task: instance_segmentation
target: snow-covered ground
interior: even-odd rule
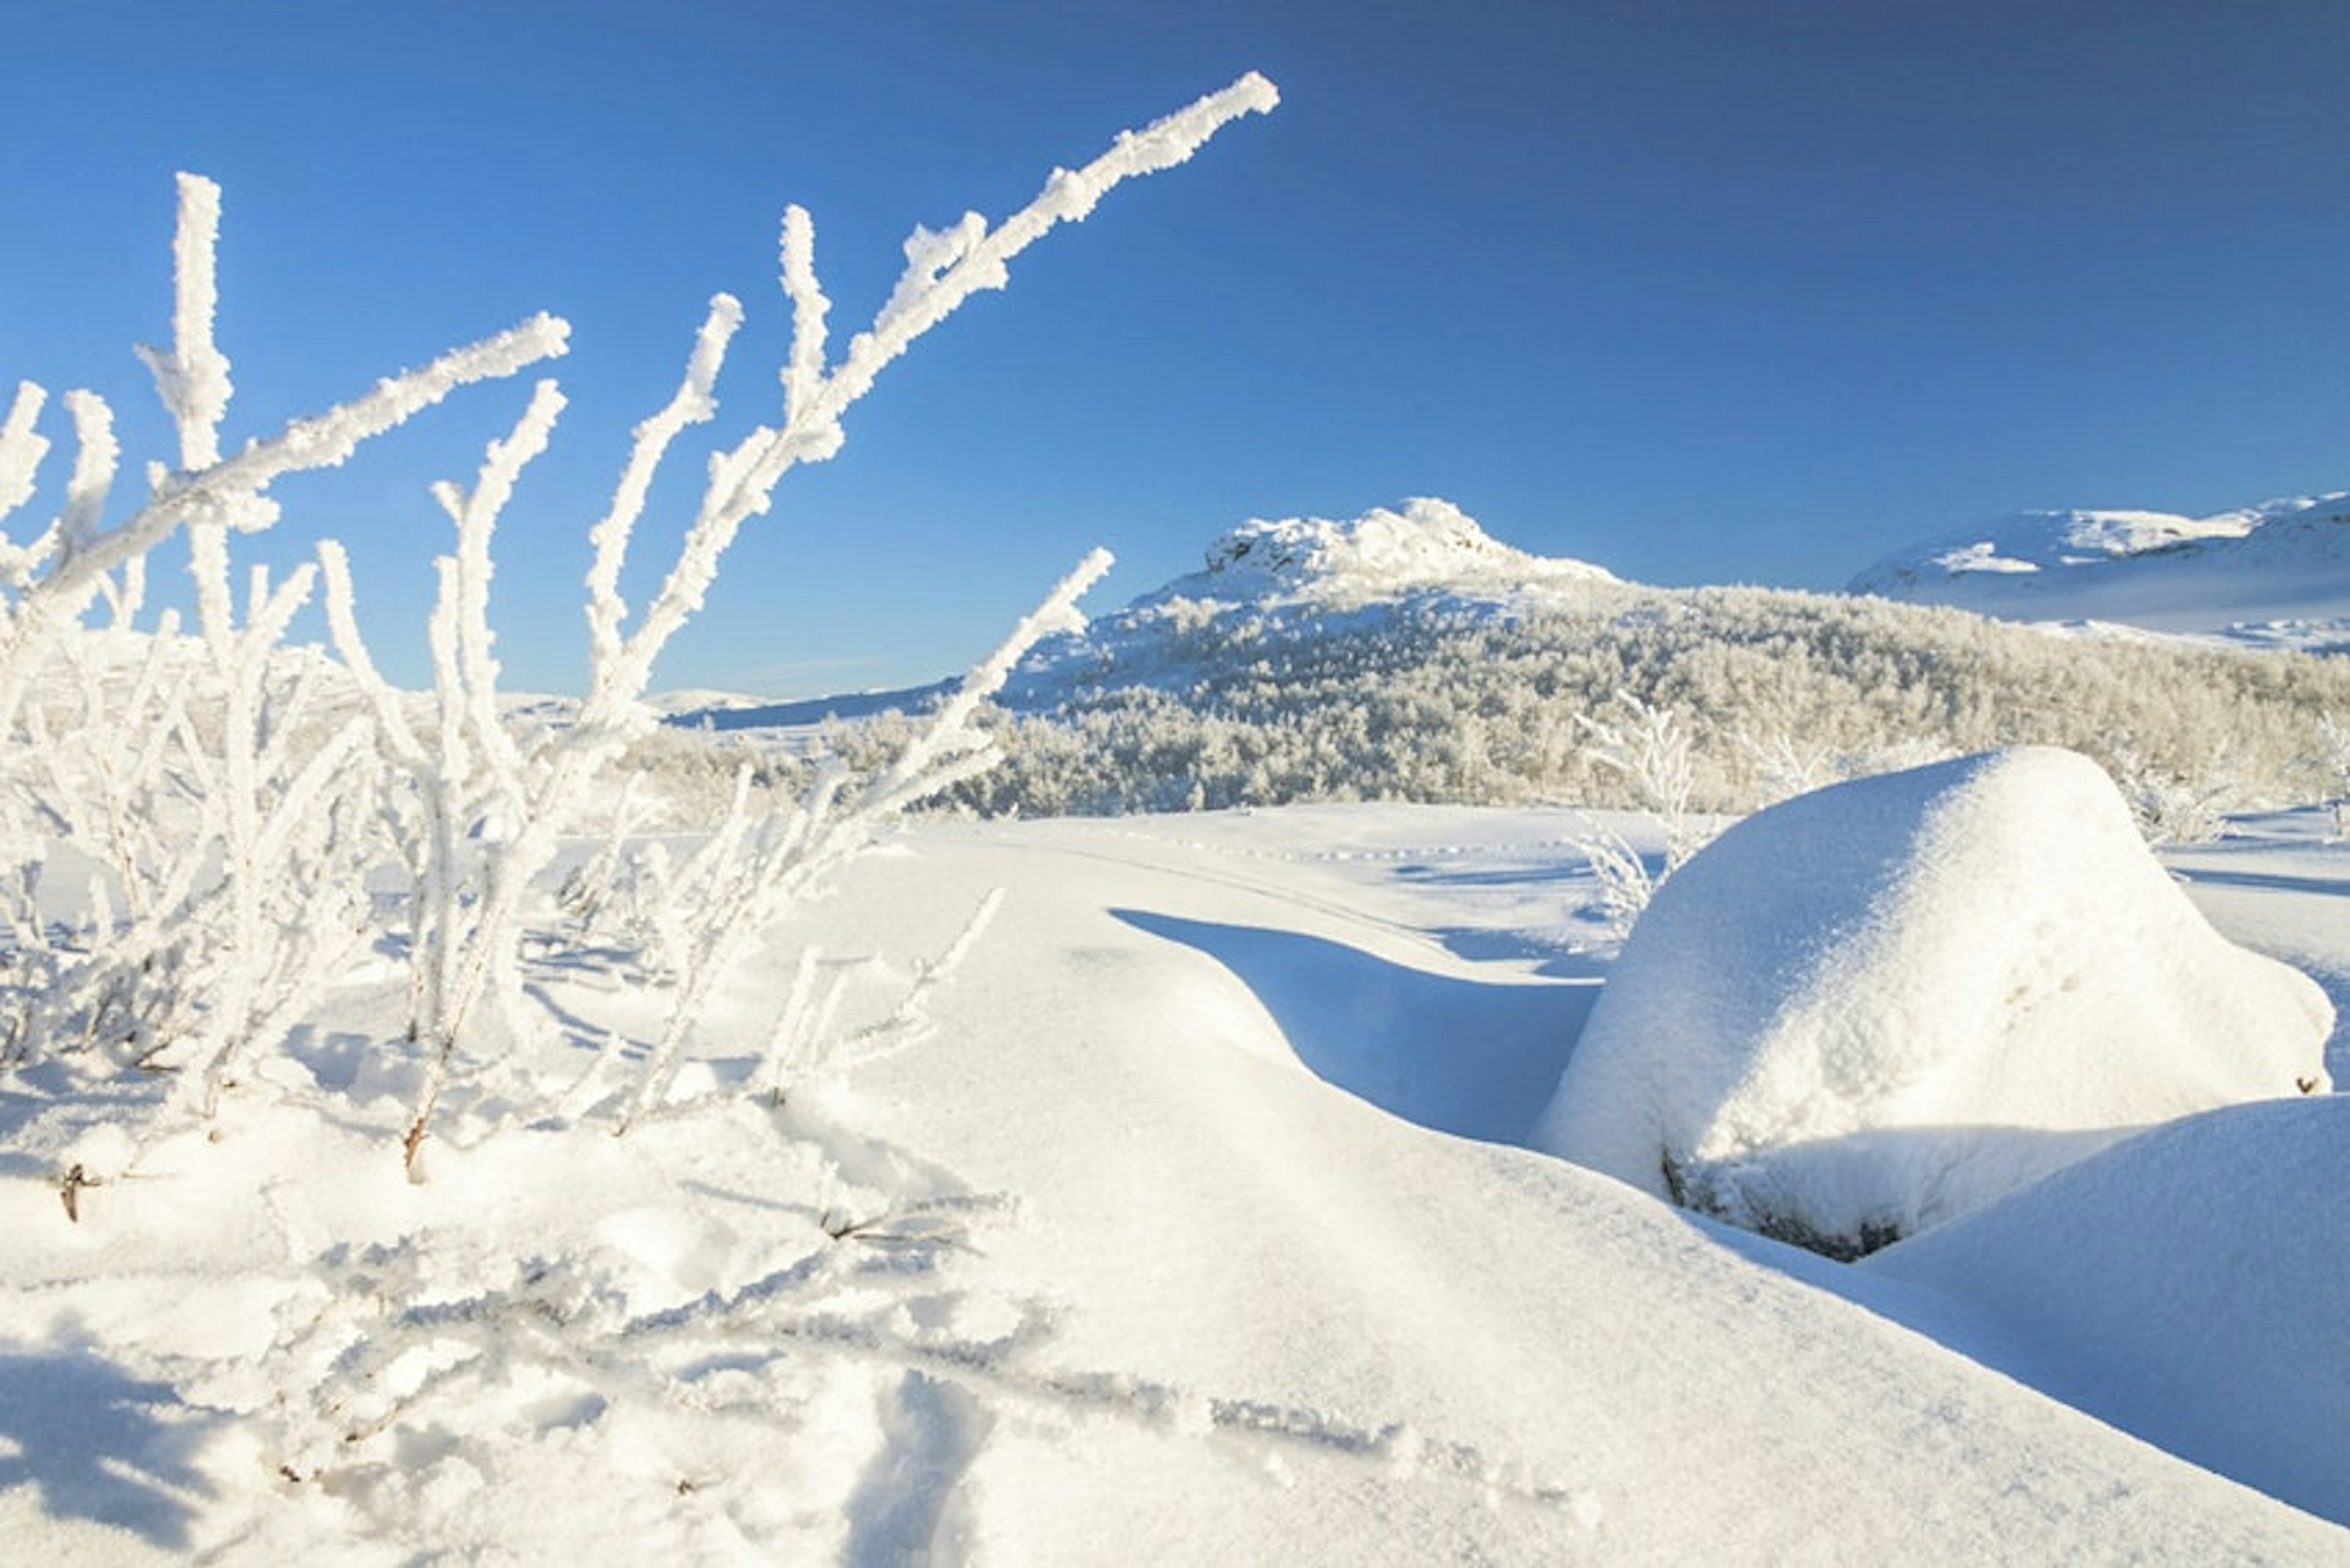
[[[228,1097],[219,1126],[130,1154],[124,1105],[9,1095],[0,1192],[0,1537],[20,1560],[975,1562],[2342,1561],[2350,1552],[2350,1397],[2339,1308],[2350,1293],[2344,1102],[2331,1095],[2227,1108],[2145,1135],[1853,1266],[1731,1230],[1524,1146],[1610,968],[1575,813],[1359,805],[1102,821],[920,825],[864,861],[712,1003],[670,1107],[614,1137],[608,1111],[651,1021],[619,958],[542,962],[530,987],[552,1024],[533,1053],[463,1086],[416,1186],[400,1170],[411,1071],[384,1042],[403,1015],[403,973],[388,955],[346,974],[289,1054]],[[2303,812],[2170,860],[2219,929],[2350,995],[2350,854]],[[994,925],[931,1006],[935,1030],[890,1056],[795,1078],[780,1106],[754,1044],[799,942],[880,958],[847,1006],[882,1009],[993,887],[1008,895]],[[60,1192],[68,1163],[102,1183]]]

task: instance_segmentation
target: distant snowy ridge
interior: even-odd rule
[[[1887,556],[1852,579],[1847,591],[1915,602],[1950,605],[2011,619],[2115,622],[2157,631],[2224,636],[2240,642],[2329,650],[2350,643],[2350,492],[2311,497],[2289,497],[2199,518],[2155,511],[2076,509],[2023,512],[1932,539]]]

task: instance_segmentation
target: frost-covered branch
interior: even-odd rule
[[[993,229],[972,213],[944,236],[919,227],[906,244],[907,267],[871,327],[857,335],[840,364],[825,369],[825,322],[829,307],[815,273],[813,223],[804,210],[787,209],[781,244],[783,286],[795,308],[795,344],[785,369],[785,417],[782,427],[757,429],[735,446],[712,457],[704,496],[672,567],[634,632],[609,649],[609,664],[600,663],[580,721],[584,730],[625,724],[660,650],[702,602],[722,557],[747,516],[767,510],[775,486],[793,465],[833,457],[844,440],[840,419],[872,386],[880,370],[975,293],[1006,286],[1010,260],[1061,222],[1083,220],[1108,190],[1127,179],[1180,164],[1226,124],[1250,112],[1269,112],[1279,99],[1270,81],[1253,73],[1143,130],[1121,133],[1110,150],[1078,171],[1055,170],[1034,202]],[[624,551],[626,529],[617,529],[614,548]]]
[[[109,528],[99,521],[119,458],[106,406],[90,393],[67,394],[80,451],[59,521],[31,547],[0,541],[0,579],[13,593],[0,618],[0,726],[13,721],[42,651],[84,612],[112,572],[130,568],[190,519],[207,518],[241,532],[267,527],[277,514],[265,491],[287,473],[339,465],[362,445],[471,382],[504,377],[566,351],[568,327],[544,313],[507,330],[377,383],[373,389],[317,416],[296,420],[232,455],[222,455],[219,431],[233,391],[229,362],[213,339],[220,189],[199,176],[180,178],[172,348],[140,350],[178,431],[179,466],[150,465],[151,498],[132,514]],[[34,472],[48,444],[31,430],[46,394],[27,382],[18,389],[0,434],[0,516],[31,497]]]
[[[1615,701],[1625,715],[1622,719],[1578,715],[1578,725],[1586,732],[1587,751],[1595,764],[1628,781],[1643,807],[1663,829],[1666,855],[1663,876],[1668,876],[1689,859],[1711,834],[1691,807],[1695,779],[1690,737],[1671,708],[1646,702],[1628,691],[1618,691]]]
[[[747,776],[741,774],[727,822],[657,902],[671,928],[663,941],[679,972],[677,995],[663,1031],[620,1117],[621,1131],[660,1099],[711,988],[782,915],[869,846],[879,832],[906,808],[954,787],[993,761],[990,742],[973,723],[981,704],[999,689],[1021,657],[1043,638],[1076,621],[1076,601],[1113,564],[1109,553],[1097,548],[1071,571],[994,650],[969,671],[956,691],[891,764],[843,802],[837,774],[821,775],[796,809],[770,816],[754,831],[747,825]],[[809,1007],[788,1004],[775,1034],[779,1058],[806,1049]],[[992,900],[942,963],[958,962],[994,909]],[[916,1007],[929,987],[920,984],[907,1004]]]
[[[160,400],[174,421],[180,440],[182,470],[193,472],[219,462],[219,428],[233,394],[229,363],[213,337],[217,306],[216,253],[220,214],[220,186],[209,179],[184,172],[177,175],[179,222],[174,242],[175,282],[172,348],[167,351],[142,345],[137,349],[154,379]]]
[[[5,517],[25,504],[35,493],[38,467],[50,445],[34,428],[47,394],[36,383],[20,381],[13,396],[6,419],[0,421],[0,517]]]

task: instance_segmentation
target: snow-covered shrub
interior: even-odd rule
[[[1592,762],[1638,792],[1640,808],[1659,828],[1664,843],[1664,860],[1654,871],[1620,834],[1588,818],[1575,840],[1588,858],[1600,888],[1602,914],[1617,939],[1627,934],[1659,887],[1691,857],[1710,835],[1710,827],[1690,808],[1693,774],[1690,738],[1671,710],[1648,705],[1628,692],[1618,692],[1615,705],[1621,717],[1578,715]]]
[[[2221,940],[2145,848],[2118,791],[2096,765],[2074,753],[2031,747],[1834,786],[1774,806],[1728,829],[1660,889],[1616,964],[1535,1135],[1541,1147],[1688,1207],[1835,1255],[1850,1256],[1968,1211],[2143,1127],[2233,1102],[2288,1096],[2322,1085],[2332,1007],[2306,976]]]
[[[2321,782],[2322,797],[2333,809],[2334,837],[2350,836],[2350,726],[2344,725],[2332,711],[2320,714],[2316,728],[2316,747],[2310,763]]]
[[[562,400],[544,382],[511,436],[489,448],[474,489],[435,492],[458,528],[458,550],[441,563],[442,593],[434,612],[435,719],[426,731],[411,726],[395,692],[375,674],[351,613],[349,573],[337,552],[325,553],[337,645],[371,694],[390,753],[418,782],[412,809],[394,817],[414,888],[412,1035],[424,1046],[429,1068],[407,1142],[412,1165],[467,1023],[483,999],[519,995],[518,944],[527,896],[620,753],[655,722],[643,699],[656,657],[702,601],[731,541],[794,466],[830,459],[844,442],[843,415],[911,343],[981,290],[1003,286],[1010,260],[1060,222],[1082,220],[1112,185],[1181,162],[1228,121],[1274,106],[1272,85],[1253,74],[1139,132],[1128,133],[1082,171],[1055,171],[1031,205],[993,227],[974,213],[942,234],[918,229],[906,244],[907,267],[871,326],[829,361],[828,302],[816,278],[812,219],[797,206],[785,211],[781,243],[783,288],[795,309],[781,421],[709,457],[705,490],[661,587],[631,625],[618,585],[655,472],[683,430],[715,415],[714,383],[743,309],[731,296],[715,296],[672,400],[640,425],[609,510],[589,533],[596,554],[588,577],[590,664],[586,694],[570,722],[525,751],[506,730],[495,701],[497,671],[487,619],[491,531],[523,467],[546,444]],[[775,887],[801,892],[889,815],[983,769],[992,758],[972,715],[989,691],[970,687],[868,791],[843,805],[824,784],[765,851]],[[1067,615],[1070,601],[1109,564],[1098,551],[1024,628],[1026,639],[1000,656],[1003,670]],[[712,951],[728,943],[715,924],[743,913],[720,902],[682,917],[712,925]]]
[[[2221,836],[2229,813],[2242,808],[2250,794],[2234,763],[2233,748],[2223,741],[2213,753],[2187,762],[2159,763],[2149,760],[2135,744],[2126,740],[2113,746],[2108,764],[2142,833],[2152,845],[2205,843]],[[2320,715],[2321,729],[2328,717]]]
[[[505,376],[565,349],[564,326],[543,316],[224,455],[220,431],[232,397],[228,361],[213,339],[219,191],[208,180],[180,179],[172,348],[141,349],[178,437],[177,465],[151,464],[149,499],[110,526],[104,519],[120,455],[109,407],[89,391],[65,394],[78,450],[58,514],[26,545],[0,537],[0,824],[10,864],[31,868],[16,882],[7,1003],[15,1061],[99,1046],[99,1064],[177,1072],[180,1100],[209,1107],[245,1063],[281,1034],[365,925],[367,840],[361,818],[372,751],[337,671],[279,647],[289,620],[312,592],[308,567],[276,584],[253,572],[240,610],[229,560],[228,536],[270,527],[278,514],[265,490],[284,473],[331,465],[466,382]],[[197,635],[183,639],[168,612],[151,637],[131,630],[145,598],[147,553],[178,530],[188,535]],[[29,502],[48,441],[34,429],[46,393],[24,383],[0,431],[0,517]],[[57,927],[42,908],[36,873],[77,852],[101,867],[72,929]],[[112,624],[92,629],[84,617],[102,600]]]

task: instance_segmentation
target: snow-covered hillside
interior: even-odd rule
[[[2071,510],[2022,513],[1897,552],[1856,576],[1848,591],[1921,603],[1951,605],[2012,619],[2116,623],[2158,631],[2221,637],[2249,645],[2330,650],[2350,645],[2350,494],[2282,499],[2197,519],[2158,512]]]
[[[2089,753],[2118,777],[2158,832],[2204,831],[2210,810],[2284,805],[2339,793],[2312,759],[2325,754],[2325,715],[2350,714],[2350,665],[2152,639],[2084,639],[1886,600],[1748,588],[1661,589],[1627,584],[1586,563],[1535,557],[1495,541],[1453,506],[1420,499],[1347,522],[1305,519],[1245,524],[1211,545],[1205,566],[1039,645],[1003,688],[1004,764],[965,788],[960,802],[991,814],[1104,813],[1369,798],[1467,804],[1640,805],[1630,780],[1594,757],[1591,727],[1634,703],[1670,711],[1693,747],[1694,798],[1705,809],[1745,812],[1800,788],[1923,759],[2022,743],[2057,744]],[[708,705],[679,714],[680,725],[750,732],[787,752],[828,713],[850,723],[826,739],[855,760],[879,757],[905,728],[879,716],[938,701],[937,687],[815,702]]]

